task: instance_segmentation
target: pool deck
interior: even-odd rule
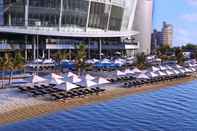
[[[159,90],[159,89],[172,87],[178,84],[180,84],[192,81],[197,79],[195,78],[191,76],[191,77],[182,78],[177,80],[167,81],[163,81],[158,83],[152,84],[147,84],[143,86],[136,88],[116,88],[106,91],[106,92],[99,95],[88,96],[80,98],[76,98],[68,100],[61,100],[53,102],[51,101],[36,100],[35,98],[27,98],[27,96],[10,95],[13,96],[12,98],[8,97],[11,100],[9,101],[17,99],[18,103],[13,102],[14,107],[9,105],[13,105],[9,103],[6,107],[9,109],[1,109],[0,112],[0,124],[5,124],[14,122],[27,119],[32,119],[30,118],[46,115],[49,113],[55,112],[61,110],[67,110],[84,105],[111,100],[117,98],[119,98],[125,96],[132,95],[138,93],[142,93],[148,91]],[[6,91],[2,91],[5,96],[6,96]]]

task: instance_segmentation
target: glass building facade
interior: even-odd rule
[[[117,31],[121,30],[122,26],[123,16],[126,11],[124,7],[124,0],[4,0],[4,25],[9,26],[28,26],[32,27],[37,26],[43,27],[64,28],[68,27],[85,28],[89,28],[107,30]]]

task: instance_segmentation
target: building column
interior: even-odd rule
[[[50,49],[48,49],[48,59],[50,59]]]
[[[102,57],[102,41],[100,37],[99,39],[99,58],[101,61]]]
[[[91,47],[89,37],[88,40],[88,57],[90,60],[91,54],[90,55],[91,50],[90,52]]]
[[[32,48],[33,52],[33,60],[37,59],[36,58],[36,39],[37,38],[33,37],[33,44]]]
[[[60,12],[59,17],[59,29],[58,27],[59,31],[60,31],[62,23],[62,19],[63,7],[63,0],[61,0],[60,5],[60,10],[59,14]]]
[[[106,31],[107,31],[109,30],[109,26],[111,14],[112,4],[110,1],[110,3],[109,7],[110,5],[109,9],[109,13],[107,21]]]
[[[28,58],[27,53],[27,47],[28,41],[28,37],[29,36],[25,35],[25,60],[27,61]]]
[[[29,0],[26,0],[25,7],[25,27],[28,27],[28,22],[29,8]]]
[[[89,0],[88,11],[86,22],[85,32],[86,30],[87,32],[88,27],[90,14],[91,4],[91,0]]]

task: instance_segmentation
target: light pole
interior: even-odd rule
[[[37,72],[36,72],[38,76],[39,67],[38,69],[39,66],[38,66],[39,52],[39,35],[37,33],[36,38],[36,47],[37,51],[36,49],[37,53],[36,51],[37,56],[36,54],[37,58],[37,63],[36,61],[37,65]],[[40,21],[36,21],[35,24],[39,31],[39,27],[41,26],[41,22]]]

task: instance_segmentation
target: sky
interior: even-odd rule
[[[197,0],[155,0],[153,22],[154,28],[160,30],[162,26],[162,22],[165,21],[168,23],[172,24],[174,28],[174,33],[173,38],[174,36],[173,45],[174,46],[180,46],[185,44],[186,43],[190,43],[197,44]]]

